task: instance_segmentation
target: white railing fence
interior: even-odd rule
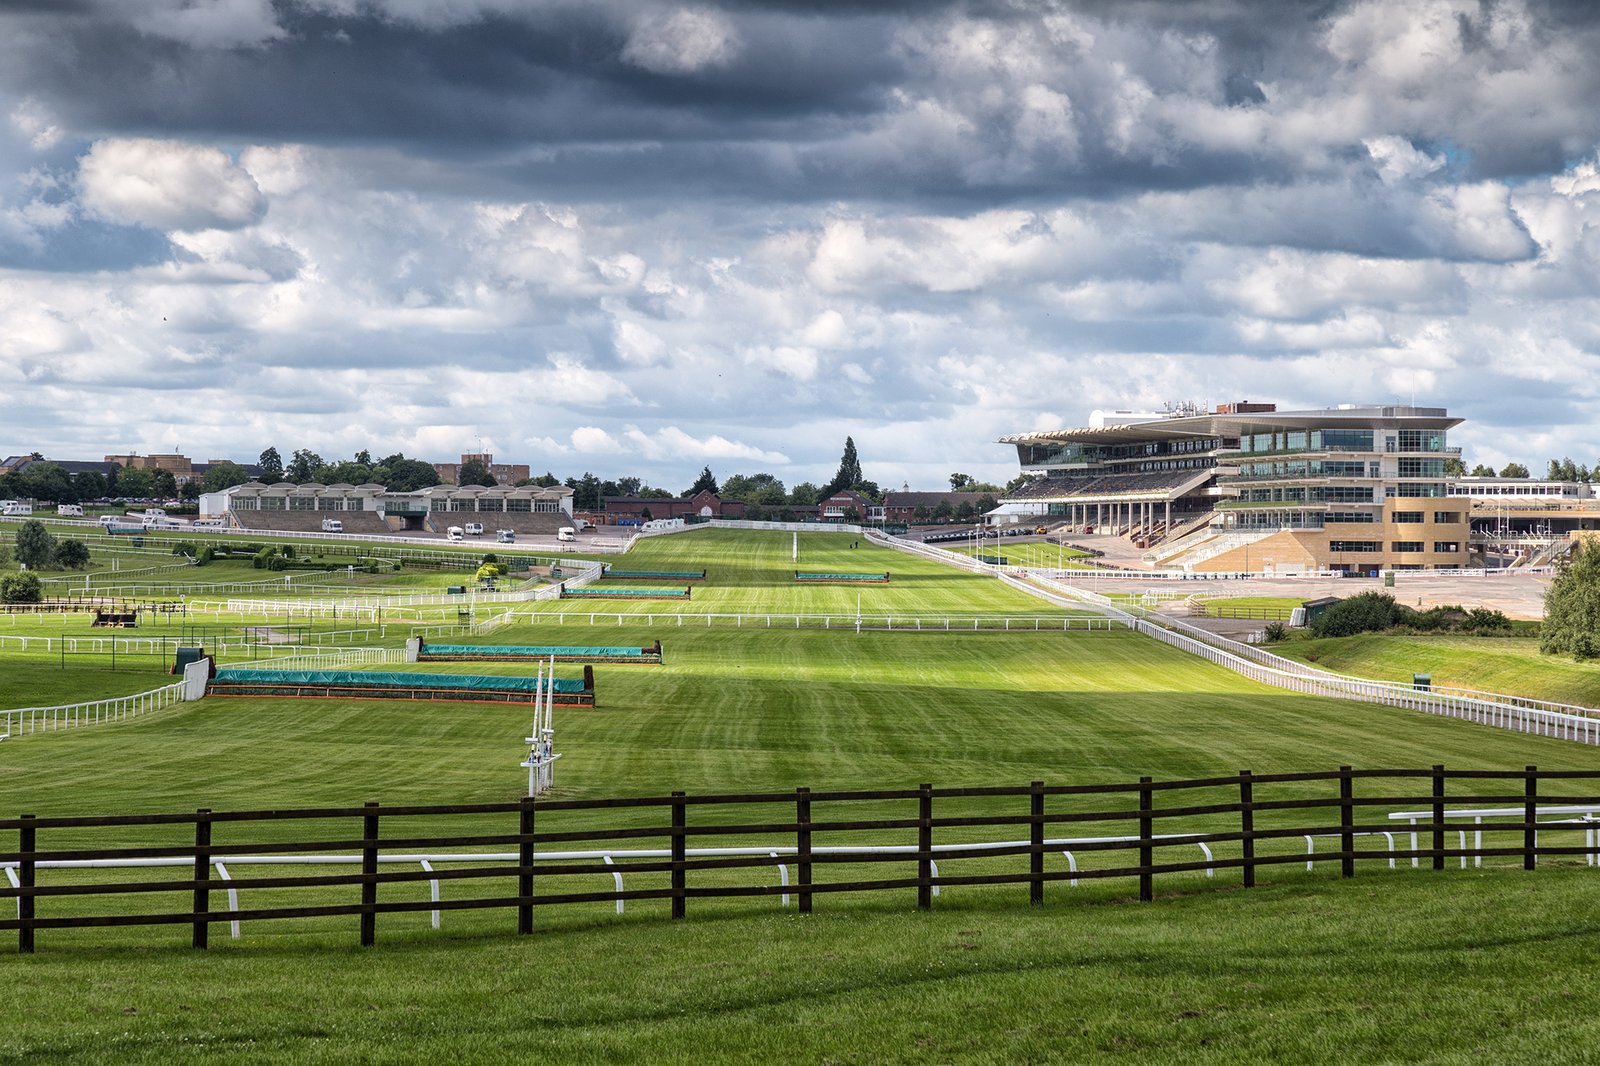
[[[1401,683],[1371,680],[1324,671],[1218,635],[1172,618],[1155,616],[1138,608],[1117,604],[1091,592],[1035,575],[1033,581],[1054,593],[1052,600],[1098,605],[1109,617],[1120,618],[1143,634],[1227,668],[1254,680],[1305,694],[1357,700],[1420,711],[1533,734],[1600,746],[1600,710],[1502,694],[1447,688],[1422,689]],[[1029,583],[1017,581],[1015,586],[1026,589]]]
[[[48,707],[35,707],[0,710],[0,739],[107,723],[124,721],[151,713],[181,701],[184,686],[181,681],[146,692],[94,701]]]

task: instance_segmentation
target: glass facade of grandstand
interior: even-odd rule
[[[1041,513],[1063,517],[1084,532],[1126,534],[1145,544],[1203,529],[1246,537],[1289,531],[1305,534],[1285,551],[1304,555],[1303,565],[1341,569],[1465,566],[1466,517],[1463,502],[1451,498],[1446,462],[1460,453],[1448,444],[1448,430],[1461,422],[1440,408],[1350,405],[1330,409],[1278,412],[1273,405],[1238,403],[1203,412],[1193,408],[1161,415],[1114,414],[1089,427],[1023,434],[1001,440],[1016,446],[1023,472],[1042,475],[1000,501],[1004,504],[1031,504]],[[1441,528],[1414,531],[1418,537],[1397,536],[1395,516],[1416,510]]]

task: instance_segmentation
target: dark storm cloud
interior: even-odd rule
[[[907,31],[957,18],[950,47],[981,23],[1016,35],[1002,48],[1028,47],[1040,33],[1035,5],[723,4],[716,7],[739,41],[725,61],[661,73],[627,60],[630,18],[654,5],[558,4],[437,24],[383,17],[375,7],[339,17],[287,2],[274,7],[283,36],[252,47],[215,48],[130,30],[110,6],[59,13],[40,6],[16,18],[4,79],[13,92],[40,97],[73,127],[102,134],[393,146],[414,157],[439,160],[473,180],[570,198],[604,180],[610,195],[649,197],[671,188],[728,196],[747,191],[790,199],[1114,196],[1128,190],[1290,180],[1305,164],[1274,145],[1271,130],[1243,144],[1213,143],[1204,127],[1272,109],[1261,85],[1291,97],[1344,67],[1322,38],[1346,5],[1263,2],[1061,5],[1065,16],[1097,19],[1086,45],[1068,45],[1027,73],[951,70],[941,41],[908,44]],[[1599,118],[1561,115],[1515,124],[1498,114],[1478,115],[1467,98],[1440,106],[1457,121],[1461,163],[1477,174],[1515,174],[1556,165],[1593,137]],[[1015,155],[1017,99],[980,106],[978,96],[1047,84],[1071,102],[1072,150]],[[1142,144],[1117,143],[1127,87],[1108,82],[1104,66],[1125,65],[1161,102],[1191,99],[1218,109],[1155,116]],[[1489,40],[1497,5],[1485,4],[1478,15],[1459,19],[1462,48],[1483,53],[1506,45]],[[1594,32],[1580,5],[1562,5],[1535,34]],[[966,124],[956,133],[916,128],[919,103]],[[1410,114],[1399,132],[1427,139],[1429,114]],[[1594,71],[1571,70],[1571,78],[1594,80]]]

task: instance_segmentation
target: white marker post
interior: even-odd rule
[[[797,531],[793,531],[792,536],[792,541],[791,562],[797,562],[798,558],[798,535]]]

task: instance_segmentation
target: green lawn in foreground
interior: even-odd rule
[[[666,921],[664,903],[635,901],[620,919],[603,904],[538,908],[533,938],[508,936],[508,913],[448,912],[438,933],[423,914],[380,917],[377,950],[354,949],[354,919],[248,924],[238,948],[217,925],[206,956],[184,950],[185,928],[42,932],[38,957],[0,956],[7,993],[0,1062],[143,1061],[965,1062],[1088,1061],[1484,1062],[1580,1057],[1594,1042],[1595,871],[1568,857],[1537,871],[1391,871],[1363,862],[1353,883],[1338,883],[1334,865],[1274,867],[1251,893],[1229,871],[1159,878],[1156,904],[1130,904],[1130,882],[1050,886],[1044,909],[1023,905],[1023,889],[948,888],[928,915],[912,912],[912,893],[820,898],[810,919],[781,911],[775,899],[690,900],[688,922]],[[571,796],[866,786],[1062,783],[1356,766],[1600,767],[1597,750],[1408,712],[1271,690],[1131,633],[1038,632],[965,634],[574,625],[506,626],[486,642],[618,644],[665,640],[666,666],[597,666],[598,708],[557,712],[558,793]],[[283,807],[323,803],[506,800],[521,792],[528,709],[495,705],[209,698],[144,720],[0,743],[0,811],[48,813]],[[720,601],[781,613],[812,596],[828,610],[856,589],[797,589],[787,582],[788,537],[715,532],[655,539],[619,566],[709,565],[718,588],[696,591],[695,610]],[[1031,615],[1039,603],[987,579],[833,543],[802,562],[896,573],[881,602],[934,615],[971,604]]]
[[[1389,873],[1362,866],[1354,882],[1299,878],[1283,886],[1162,899],[1149,905],[1071,903],[1073,889],[1052,888],[1044,909],[981,902],[953,888],[927,913],[822,900],[809,918],[776,911],[696,920],[623,922],[476,939],[384,937],[375,950],[351,947],[351,930],[338,942],[191,953],[186,948],[58,951],[5,960],[7,1021],[0,1033],[0,1063],[372,1062],[844,1063],[1241,1062],[1332,1063],[1585,1061],[1600,1035],[1600,994],[1587,976],[1598,936],[1593,870]]]
[[[1351,637],[1288,641],[1270,646],[1273,652],[1333,671],[1374,679],[1410,682],[1414,673],[1431,673],[1434,685],[1461,687],[1600,708],[1600,662],[1578,662],[1569,657],[1539,654],[1537,639],[1523,637],[1501,638],[1488,637],[1364,634]]]

